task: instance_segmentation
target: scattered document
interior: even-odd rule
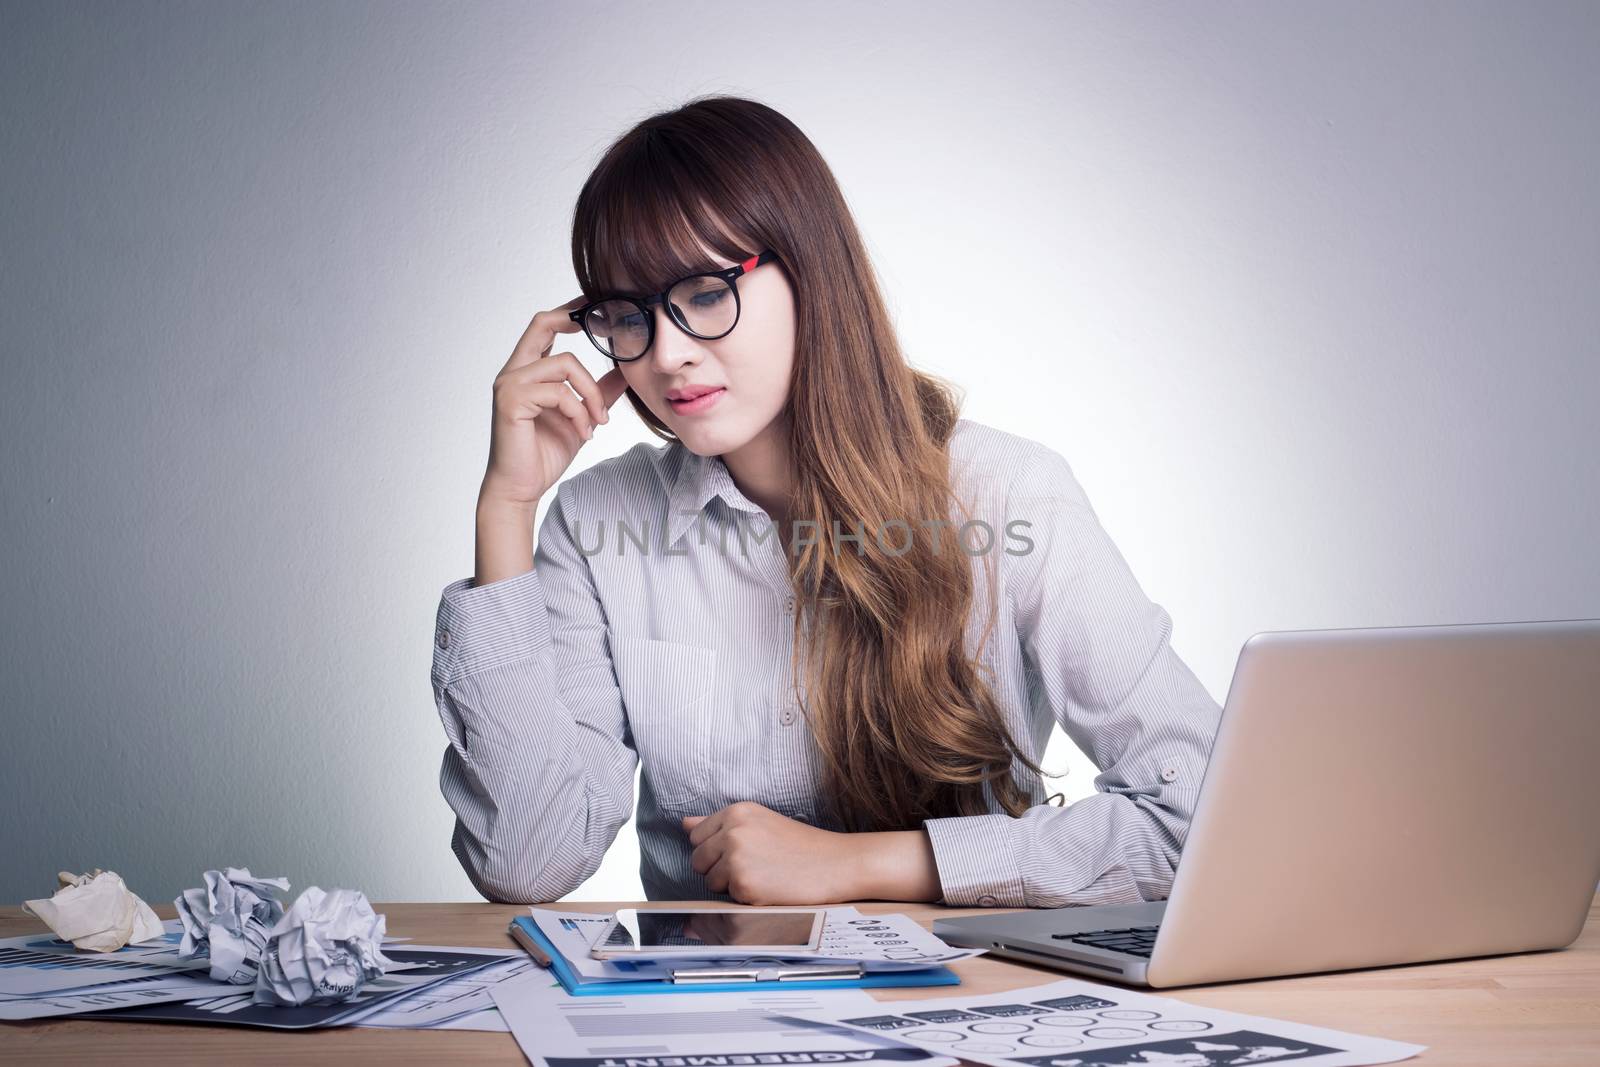
[[[958,1061],[947,1053],[929,1052],[887,1037],[788,1017],[802,1011],[853,1014],[871,1011],[878,1003],[861,990],[783,990],[766,993],[681,993],[610,997],[570,997],[546,971],[494,986],[493,998],[520,1047],[536,1067],[704,1067],[737,1067],[755,1064],[789,1065],[888,1062],[909,1067],[957,1067]]]
[[[480,954],[483,950],[396,948],[387,950],[399,965],[363,986],[353,1001],[289,1006],[254,1003],[252,987],[218,984],[219,994],[211,999],[165,1004],[153,1004],[110,1012],[88,1013],[79,1017],[141,1022],[158,1021],[195,1022],[255,1026],[279,1029],[304,1029],[343,1025],[357,1014],[379,1003],[396,1003],[450,977],[488,966],[500,957]]]
[[[853,907],[826,908],[821,949],[816,953],[783,954],[783,960],[859,961],[864,971],[920,970],[981,955],[984,949],[952,948],[906,915],[864,916]],[[530,912],[541,931],[583,981],[649,980],[669,977],[673,969],[689,966],[736,965],[751,958],[750,954],[728,951],[725,955],[661,958],[594,960],[588,952],[610,922],[609,916],[531,907]]]
[[[865,916],[852,907],[828,908],[817,959],[861,960],[866,970],[920,969],[967,959],[982,954],[984,949],[955,947],[948,945],[922,925],[904,914]]]
[[[931,1052],[944,1053],[995,1067],[1145,1067],[1156,1064],[1208,1067],[1212,1065],[1294,1061],[1297,1067],[1355,1067],[1407,1059],[1427,1047],[1191,1005],[1185,1002],[1076,980],[987,995],[875,1003],[867,1011],[835,1008],[796,1011],[800,1017],[847,1027],[859,1033],[889,1036]]]
[[[79,951],[48,932],[0,939],[0,997],[27,997],[140,978],[169,978],[179,975],[205,975],[206,961],[179,961],[173,946],[127,946],[115,952]],[[172,963],[163,962],[169,956]]]
[[[347,1020],[354,1025],[387,1028],[424,1028],[435,1029],[458,1028],[506,1031],[508,1027],[502,1020],[491,996],[492,988],[534,972],[548,974],[522,950],[503,951],[454,948],[451,952],[481,954],[493,960],[488,966],[445,980],[392,1004],[382,1003]],[[418,949],[440,949],[444,946],[414,946]]]
[[[259,1016],[236,1017],[253,999],[253,989],[219,982],[210,977],[207,957],[181,958],[184,923],[177,918],[161,924],[161,938],[107,952],[81,950],[47,932],[0,939],[0,1020],[9,1021],[79,1014],[90,1015],[155,1005],[167,1008],[165,1017],[201,1021],[254,1022]],[[508,1031],[486,988],[537,966],[523,951],[420,945],[405,948],[406,958],[395,960],[391,972],[422,971],[395,988],[398,995],[364,999],[349,1016],[340,1015],[349,1004],[312,1025],[345,1024],[359,1017],[361,1025]],[[411,939],[384,936],[384,945],[393,957],[396,944]],[[267,1017],[287,1023],[303,1023],[295,1016]],[[440,978],[441,960],[455,960],[460,969],[446,965]]]
[[[510,1029],[497,1007],[492,1007],[457,1019],[450,1020],[428,1027],[432,1029],[453,1029],[508,1033]]]
[[[0,1020],[12,1021],[107,1010],[215,996],[219,985],[201,970],[188,977],[166,977],[156,976],[107,983],[27,997],[0,996]]]

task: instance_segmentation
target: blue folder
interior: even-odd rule
[[[779,987],[809,989],[941,986],[960,984],[960,977],[945,965],[910,971],[875,972],[854,979],[812,979],[785,982],[771,981],[739,981],[716,983],[701,982],[678,984],[665,979],[610,981],[582,983],[567,961],[542,932],[532,916],[518,916],[513,921],[551,960],[551,970],[569,994],[576,996],[598,996],[628,994],[701,992],[764,991]]]

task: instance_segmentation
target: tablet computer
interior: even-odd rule
[[[592,946],[589,954],[598,960],[642,955],[700,957],[734,955],[801,955],[819,952],[825,909],[739,908],[651,909],[620,909]]]

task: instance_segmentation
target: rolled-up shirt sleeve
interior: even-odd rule
[[[1093,510],[1064,456],[1042,445],[1022,469],[1008,494],[1006,521],[1027,520],[1017,533],[1032,540],[1032,548],[1006,557],[1006,594],[1011,598],[1033,700],[1045,702],[1066,734],[1099,769],[1093,795],[1066,806],[1036,805],[1018,817],[994,814],[928,820],[925,825],[933,849],[945,905],[1050,907],[1165,899],[1169,894],[1221,713],[1219,705],[1170,645],[1173,622],[1165,609],[1148,598]]]
[[[622,824],[631,817],[636,756],[610,657],[605,616],[586,558],[577,550],[567,519],[570,503],[562,483],[539,528],[534,570],[478,587],[468,577],[446,585],[437,611],[431,679],[436,706],[448,740],[440,775],[441,791],[457,817],[451,847],[476,888],[489,900],[524,903],[554,902],[593,874]]]

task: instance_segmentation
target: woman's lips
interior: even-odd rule
[[[675,413],[689,415],[701,413],[711,408],[725,392],[725,388],[718,388],[691,399],[682,401],[676,400],[669,401]]]

